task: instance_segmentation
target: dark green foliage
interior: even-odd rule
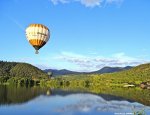
[[[10,78],[8,77],[0,77],[0,84],[2,84],[6,82],[8,82],[6,81]]]
[[[38,85],[40,82],[40,80],[36,80],[28,77],[11,77],[11,78],[7,80],[7,84],[8,83],[11,85],[17,85],[15,84],[19,85],[24,86],[26,85],[27,86],[31,86]]]
[[[6,62],[0,61],[0,77],[3,76],[1,77],[10,76],[10,70],[18,63],[12,62]]]
[[[41,70],[36,67],[33,66],[29,64],[25,63],[8,62],[6,62],[0,61],[0,84],[3,84],[7,82],[7,83],[12,84],[18,84],[22,85],[23,84],[28,85],[32,85],[39,84],[40,83],[40,79],[48,79],[48,75]]]
[[[0,61],[0,77],[24,77],[39,78],[46,78],[49,76],[41,70],[39,69],[38,68],[26,63],[22,63],[10,62],[6,62]]]
[[[45,73],[41,70],[29,64],[24,63],[20,63],[18,64],[10,70],[10,75],[13,77],[27,77],[38,78],[36,77],[41,78],[47,78],[48,77],[46,73]]]

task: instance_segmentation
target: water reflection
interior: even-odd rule
[[[15,114],[13,115],[19,114],[24,115],[28,114],[49,115],[49,114],[56,115],[108,115],[113,115],[116,113],[133,114],[133,112],[138,111],[143,112],[143,111],[148,115],[150,114],[150,107],[134,101],[127,99],[122,98],[124,97],[112,96],[114,95],[100,94],[98,95],[85,92],[75,91],[67,91],[52,89],[36,87],[30,87],[32,88],[26,87],[16,87],[4,86],[0,86],[0,115],[6,115]]]
[[[25,87],[27,86],[22,87],[8,86],[0,85],[0,105],[9,104],[17,104],[21,103],[20,104],[31,100],[32,99],[33,99],[38,96],[42,94],[45,95],[46,93],[47,88],[46,90],[46,88],[34,87]]]
[[[145,106],[136,102],[131,102],[133,103],[126,101],[120,101],[114,100],[108,101],[101,97],[96,95],[90,94],[71,94],[73,95],[69,95],[62,98],[65,100],[70,99],[74,99],[71,101],[72,102],[67,104],[63,107],[57,108],[57,111],[62,112],[76,111],[85,112],[95,111],[104,112],[121,112],[119,111],[130,112],[128,111],[132,112],[132,110],[136,110],[149,109],[150,111],[150,107]]]

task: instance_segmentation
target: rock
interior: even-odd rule
[[[148,82],[142,82],[140,85],[141,88],[144,89],[150,89],[150,83]]]

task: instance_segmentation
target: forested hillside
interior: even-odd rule
[[[32,66],[31,64],[23,63],[10,62],[6,62],[0,61],[0,77],[33,77],[37,78],[38,76],[38,78],[43,77],[47,77],[47,74],[45,73],[41,70],[36,67]]]
[[[112,73],[98,74],[89,74],[71,75],[64,75],[48,82],[51,82],[48,84],[58,84],[64,86],[70,87],[85,86],[90,86],[95,88],[102,87],[108,87],[112,86],[119,87],[129,86],[131,85],[137,87],[135,86],[140,86],[141,83],[145,83],[144,82],[149,84],[150,82],[150,65],[149,63],[147,64],[140,65],[131,69],[119,72]]]

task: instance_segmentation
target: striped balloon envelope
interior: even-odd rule
[[[38,50],[44,46],[46,44],[50,37],[50,33],[49,29],[45,26],[41,24],[30,24],[26,29],[26,35],[27,39],[31,45],[35,48],[36,52],[34,53],[38,54]]]

